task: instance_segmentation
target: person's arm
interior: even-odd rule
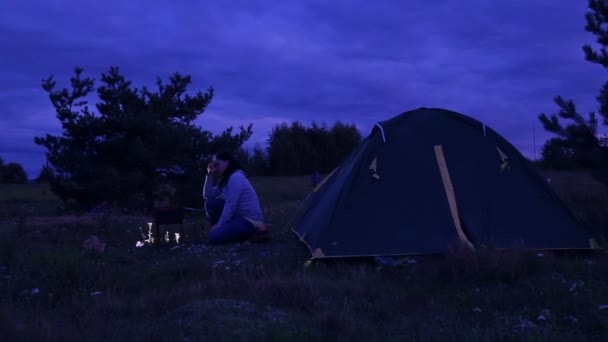
[[[238,173],[233,173],[230,177],[227,183],[226,188],[226,195],[225,202],[222,214],[218,222],[217,226],[222,226],[228,222],[234,215],[237,206],[238,200],[244,188],[245,182],[244,184],[245,178],[242,174]]]
[[[213,183],[214,183],[214,180],[212,175],[207,175],[205,179],[203,190],[203,198],[206,199],[218,197],[221,192],[221,190],[219,187],[215,187]]]

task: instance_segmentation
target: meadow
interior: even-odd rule
[[[181,244],[171,242],[157,249],[151,246],[136,247],[136,243],[145,239],[151,217],[141,214],[125,214],[118,210],[96,215],[58,215],[59,201],[48,192],[45,184],[5,185],[0,186],[0,336],[3,341],[200,341],[303,341],[307,340],[392,341],[466,340],[483,341],[507,340],[598,341],[608,337],[608,263],[604,253],[530,253],[520,250],[503,253],[480,251],[476,254],[457,249],[443,257],[412,257],[395,267],[368,260],[325,260],[306,265],[308,251],[287,227],[288,220],[312,187],[308,178],[254,178],[254,184],[260,195],[271,231],[270,241],[211,247],[203,241],[207,225],[200,210],[187,212]],[[600,232],[608,222],[608,193],[586,173],[575,171],[542,171],[574,213]],[[108,244],[104,253],[83,250],[82,243],[93,234]],[[179,228],[169,226],[172,235]]]

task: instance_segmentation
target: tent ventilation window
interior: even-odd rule
[[[380,130],[382,137],[384,143],[386,143],[386,139],[384,131],[382,126],[378,123],[376,123],[375,126],[377,126]]]
[[[502,173],[510,169],[508,156],[497,146],[496,146],[499,156],[501,160],[500,171]]]
[[[380,179],[380,177],[377,173],[377,159],[375,156],[368,169],[372,171],[372,178],[376,179]]]

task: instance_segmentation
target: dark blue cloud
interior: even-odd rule
[[[258,1],[204,2],[193,1],[155,2],[110,0],[84,3],[62,0],[0,2],[0,107],[3,111],[0,115],[0,154],[5,160],[21,162],[34,177],[44,159],[44,150],[33,144],[33,137],[58,132],[60,128],[46,95],[40,87],[40,80],[52,73],[63,86],[76,66],[83,66],[87,75],[97,78],[112,65],[118,65],[126,76],[139,86],[152,84],[157,76],[166,77],[176,71],[193,75],[193,90],[204,90],[211,85],[216,88],[216,98],[198,123],[214,131],[250,122],[254,123],[254,142],[263,142],[272,126],[282,120],[355,122],[366,134],[374,123],[406,110],[422,106],[448,108],[476,117],[496,129],[529,156],[533,150],[533,127],[539,147],[548,136],[537,122],[537,114],[556,110],[551,98],[559,94],[574,99],[584,113],[596,109],[595,96],[604,79],[601,68],[584,61],[581,45],[594,42],[594,37],[584,31],[585,1],[525,1],[493,2],[478,0],[464,2],[444,1],[288,1],[280,2]]]

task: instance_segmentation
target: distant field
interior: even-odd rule
[[[601,184],[594,180],[588,172],[582,171],[566,171],[542,170],[538,172],[545,180],[550,179],[550,183],[560,197],[578,217],[595,226],[608,222],[608,190]],[[287,205],[294,205],[308,195],[312,189],[310,177],[302,176],[300,177],[253,177],[252,181],[263,203],[269,204],[282,202]],[[59,206],[60,202],[49,190],[48,184],[41,184],[33,183],[20,185],[0,184],[0,202],[13,201],[21,202],[34,201],[44,202],[48,206]]]
[[[550,179],[550,182],[556,190],[563,192],[574,191],[587,194],[592,196],[605,195],[607,194],[607,190],[602,184],[598,182],[586,171],[564,171],[542,170],[538,172],[546,179]]]
[[[313,189],[311,180],[307,177],[254,177],[252,182],[258,192],[258,194],[263,201],[271,202],[286,201],[300,200],[307,196]]]
[[[53,199],[57,199],[50,191],[48,184],[44,183],[29,183],[27,184],[0,184],[0,201],[15,200],[32,200]]]
[[[608,303],[608,262],[605,255],[590,254],[567,256],[548,252],[540,255],[516,251],[502,254],[484,250],[476,254],[455,250],[444,258],[407,258],[402,265],[393,267],[366,260],[318,261],[305,268],[308,251],[285,226],[303,198],[313,189],[308,177],[258,177],[253,182],[260,195],[271,231],[270,242],[209,247],[203,240],[208,227],[200,212],[188,212],[180,246],[173,240],[158,250],[151,246],[137,247],[135,242],[145,240],[150,216],[113,213],[99,216],[85,215],[57,216],[55,208],[60,204],[41,184],[0,185],[0,341],[164,341],[229,340],[262,341],[347,340],[409,341],[446,340],[470,341],[529,340],[566,341],[602,341],[608,334],[608,311],[600,308]],[[604,229],[608,221],[606,192],[584,172],[542,172],[578,216]],[[108,244],[103,254],[82,251],[82,242],[93,234]],[[179,227],[167,226],[172,237]]]
[[[603,232],[608,235],[608,191],[605,186],[594,180],[588,172],[582,171],[541,171],[540,174],[546,178],[550,178],[551,184],[559,196],[577,217],[589,225],[597,232]]]

